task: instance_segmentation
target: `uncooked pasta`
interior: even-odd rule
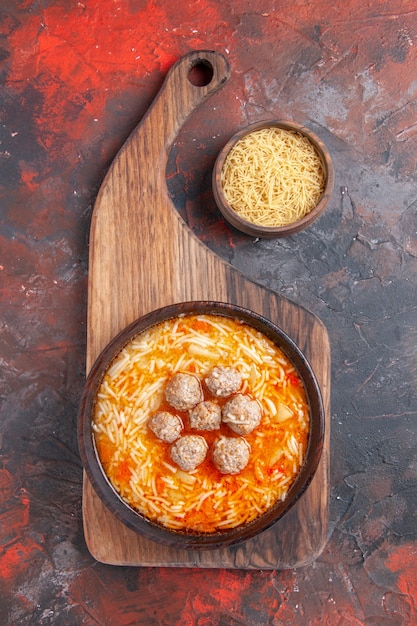
[[[325,183],[325,173],[322,161],[316,149],[307,137],[299,132],[275,127],[268,127],[250,133],[238,141],[230,151],[226,158],[222,169],[221,180],[225,197],[232,208],[239,216],[248,221],[263,226],[272,227],[282,226],[296,222],[309,213],[318,203],[324,191]]]

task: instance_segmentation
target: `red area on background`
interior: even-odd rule
[[[29,521],[29,498],[25,492],[15,494],[14,478],[7,469],[0,469],[0,581],[10,586],[19,574],[24,571],[35,553],[39,552],[40,546],[29,536],[25,536]]]
[[[417,548],[415,544],[406,544],[398,547],[390,553],[387,559],[386,564],[389,570],[397,575],[397,585],[399,590],[408,598],[417,598]],[[414,620],[413,623],[417,623],[417,607],[414,602],[411,606],[411,614]]]

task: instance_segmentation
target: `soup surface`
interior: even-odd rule
[[[283,500],[300,469],[306,453],[309,431],[309,409],[304,388],[296,370],[283,352],[267,337],[243,322],[219,315],[193,315],[182,316],[162,322],[139,334],[119,353],[104,376],[98,391],[93,416],[93,430],[98,453],[104,471],[120,496],[133,508],[148,518],[168,528],[181,531],[210,533],[239,526],[254,520],[279,500]],[[260,422],[249,433],[235,432],[227,420],[208,430],[191,428],[189,411],[175,410],[166,399],[165,390],[177,373],[193,374],[200,381],[204,400],[219,405],[220,409],[237,394],[257,403],[261,412]],[[234,473],[223,473],[215,466],[213,452],[220,438],[239,440],[239,446],[250,450],[245,466]],[[206,457],[196,468],[187,471],[178,466],[171,455],[172,447],[190,434],[202,438]],[[210,391],[204,380],[215,367],[231,368],[240,374],[241,384],[237,392],[227,397],[220,397]],[[159,411],[167,412],[180,418],[182,429],[174,443],[161,440],[149,426],[152,418]]]

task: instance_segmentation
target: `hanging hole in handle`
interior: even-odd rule
[[[213,66],[208,60],[204,59],[197,59],[193,64],[188,73],[188,78],[189,82],[195,86],[200,87],[209,85],[213,77]]]

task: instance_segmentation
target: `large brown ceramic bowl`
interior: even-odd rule
[[[291,121],[281,120],[256,122],[237,132],[225,145],[218,155],[213,169],[212,182],[213,192],[217,206],[225,219],[233,226],[244,233],[259,238],[277,238],[292,235],[308,227],[323,214],[332,196],[334,185],[334,170],[331,156],[327,148],[318,136],[306,127]],[[303,217],[297,221],[281,226],[263,226],[243,218],[238,214],[230,204],[223,190],[222,177],[223,166],[228,155],[237,142],[254,132],[269,128],[277,128],[298,133],[306,137],[312,145],[320,158],[325,178],[325,184],[323,193],[315,207]]]
[[[322,452],[324,432],[324,414],[320,390],[314,374],[305,356],[290,338],[278,327],[267,319],[249,310],[230,304],[203,301],[176,304],[151,312],[128,326],[107,345],[94,364],[88,377],[80,406],[78,422],[78,437],[80,453],[85,470],[91,483],[101,500],[114,515],[129,528],[149,539],[179,548],[218,548],[241,542],[258,534],[270,527],[289,511],[306,490],[316,471]],[[131,508],[119,495],[108,480],[99,460],[92,428],[92,418],[97,392],[104,375],[114,358],[134,336],[160,322],[185,314],[195,313],[220,315],[240,320],[260,331],[275,343],[287,356],[295,367],[305,387],[309,408],[310,426],[308,444],[304,462],[284,501],[279,501],[263,514],[248,524],[220,532],[200,534],[194,532],[174,531],[151,521]]]

